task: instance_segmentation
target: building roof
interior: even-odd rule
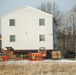
[[[48,13],[38,9],[27,5],[25,6],[24,6],[20,8],[14,10],[1,16],[1,18],[13,13],[22,9],[27,8],[34,8],[32,9],[37,10],[48,15],[52,16],[54,16]]]

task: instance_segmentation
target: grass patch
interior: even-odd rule
[[[22,63],[16,64],[18,63],[14,64],[10,64],[6,63],[0,64],[0,75],[75,75],[76,73],[76,63],[74,62],[69,62],[71,63],[67,62],[47,62],[49,63],[42,62],[34,63],[28,62],[30,63]]]

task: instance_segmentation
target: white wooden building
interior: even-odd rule
[[[12,47],[16,50],[37,50],[41,47],[45,47],[46,50],[57,50],[57,40],[56,27],[56,23],[53,17],[53,15],[51,15],[42,11],[37,9],[30,6],[26,6],[21,8],[20,8],[7,14],[3,15],[1,19],[2,31],[2,48],[6,50],[6,47]]]

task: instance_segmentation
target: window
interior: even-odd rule
[[[45,24],[45,19],[39,19],[39,24],[40,26],[44,26]]]
[[[45,41],[45,35],[39,35],[39,41]]]
[[[10,42],[15,42],[15,35],[10,35]]]
[[[11,19],[9,20],[10,22],[10,26],[15,26],[15,19]]]

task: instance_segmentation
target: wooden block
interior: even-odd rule
[[[12,59],[16,57],[15,55],[11,55],[11,57]]]
[[[61,52],[59,50],[57,53],[58,57],[58,59],[61,59]]]
[[[2,56],[1,58],[0,56],[0,62],[4,61],[3,60]]]
[[[15,60],[17,61],[18,60],[22,60],[22,58],[20,57],[16,57]]]
[[[15,59],[16,57],[16,55],[10,55],[8,56],[9,60],[11,59]]]
[[[56,51],[52,51],[52,59],[57,59],[57,52]]]

